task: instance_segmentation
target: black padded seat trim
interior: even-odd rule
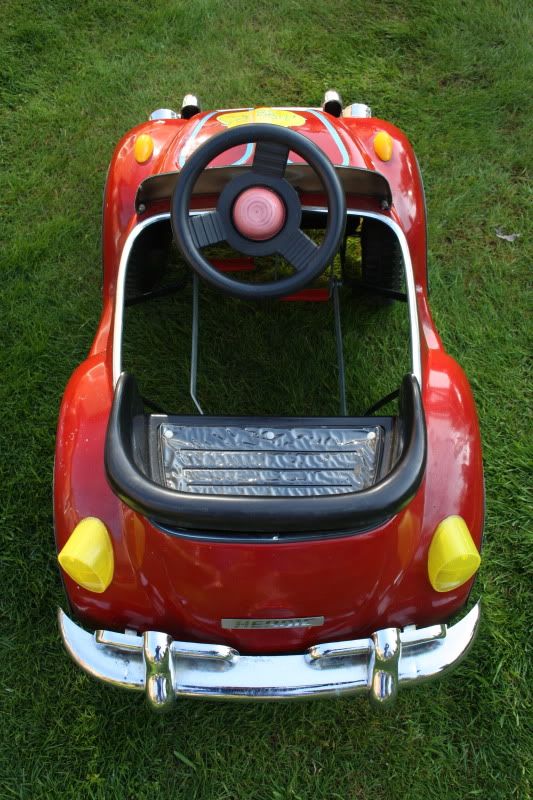
[[[143,413],[143,405],[135,378],[123,372],[117,383],[107,431],[105,450],[105,466],[108,479],[114,491],[126,504],[159,524],[192,530],[248,532],[287,532],[361,530],[378,525],[402,509],[414,496],[422,481],[426,460],[426,428],[419,384],[411,373],[403,378],[400,393],[400,414],[397,423],[400,438],[398,456],[392,468],[373,485],[361,491],[343,494],[307,497],[258,497],[254,496],[198,495],[172,490],[153,480],[149,454],[150,416]],[[242,424],[247,420],[252,424],[293,425],[298,421],[294,418],[224,418],[194,417],[194,424],[223,424],[231,419]],[[341,417],[334,420],[339,426],[375,425],[380,417],[352,418]],[[301,424],[332,424],[332,419],[311,418],[299,420]],[[186,424],[188,417],[175,418]]]

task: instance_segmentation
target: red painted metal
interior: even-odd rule
[[[290,295],[280,298],[281,301],[290,302],[324,302],[329,300],[330,296],[329,289],[320,287],[305,289]]]
[[[211,263],[215,266],[222,272],[231,272],[229,273],[255,271],[255,263],[253,257],[242,257],[234,257],[222,259],[223,258],[215,258],[211,259]]]
[[[422,393],[428,433],[428,459],[425,479],[413,501],[389,522],[368,532],[315,541],[259,544],[202,541],[176,537],[161,530],[127,506],[111,491],[104,472],[104,438],[113,395],[111,363],[113,307],[119,259],[127,236],[140,219],[169,208],[164,200],[138,215],[133,204],[139,183],[151,174],[171,171],[207,138],[225,129],[214,113],[205,113],[188,120],[160,120],[143,123],[124,135],[113,155],[105,192],[103,236],[104,285],[102,314],[88,358],[75,370],[65,390],[59,418],[55,464],[54,501],[56,544],[60,550],[79,520],[86,516],[100,516],[111,533],[115,558],[115,574],[111,586],[101,595],[86,591],[64,575],[67,596],[76,615],[89,626],[113,629],[163,630],[178,638],[231,644],[246,653],[294,651],[320,641],[331,641],[367,635],[378,628],[445,621],[465,604],[472,582],[442,595],[432,590],[427,577],[427,552],[433,532],[442,518],[454,514],[463,516],[479,548],[483,529],[484,497],[479,430],[472,393],[460,366],[444,351],[427,304],[425,207],[422,184],[414,153],[403,132],[380,119],[336,119],[315,111],[296,109],[305,122],[297,130],[320,145],[333,162],[379,170],[388,178],[394,198],[390,216],[401,225],[408,241],[414,269],[422,351]],[[224,617],[294,617],[325,615],[323,628],[222,631],[219,620]],[[138,165],[133,156],[134,139],[143,132],[152,135],[155,153],[147,163]],[[387,131],[393,139],[393,157],[382,163],[374,153],[373,138],[378,129]],[[348,196],[348,207],[381,211],[373,200]],[[245,146],[217,158],[217,166],[247,158]],[[323,205],[323,196],[302,196],[303,204]],[[217,198],[198,198],[195,207],[212,207]]]

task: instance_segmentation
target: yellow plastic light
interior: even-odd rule
[[[62,568],[74,581],[84,588],[96,593],[102,593],[107,589],[113,579],[114,567],[114,559],[111,539],[106,527],[102,521],[94,517],[89,517],[84,519],[77,525],[59,554],[58,559]]]
[[[147,134],[141,134],[136,139],[134,147],[134,155],[137,162],[141,164],[147,162],[152,155],[154,148],[154,142],[151,136]]]
[[[467,526],[464,520],[459,516],[451,516],[444,519],[438,526],[434,534],[428,553],[428,574],[431,585],[438,592],[445,592],[450,591],[460,586],[469,580],[479,568],[481,558]]]
[[[393,138],[385,131],[379,131],[375,136],[373,141],[374,149],[378,157],[383,161],[388,161],[391,159],[393,150]]]

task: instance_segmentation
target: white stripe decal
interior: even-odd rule
[[[190,146],[206,122],[210,120],[214,115],[223,113],[227,111],[226,109],[220,109],[208,113],[205,117],[198,121],[196,125],[193,129],[185,145],[181,150],[178,163],[180,168],[182,168],[187,160],[185,153],[186,150],[189,155]],[[248,145],[244,155],[231,165],[240,165],[246,161],[251,156],[251,145]],[[242,109],[248,111],[252,109]]]
[[[251,156],[253,149],[253,143],[248,143],[245,150],[244,154],[240,158],[233,162],[230,166],[239,166],[244,164],[248,161]]]
[[[316,118],[320,120],[332,137],[335,143],[338,148],[342,158],[342,166],[349,166],[350,160],[348,152],[338,133],[326,117],[320,112],[314,109],[308,108],[307,107],[306,112],[313,114]]]
[[[186,160],[185,150],[190,151],[190,146],[205,123],[210,119],[216,114],[220,112],[216,111],[212,111],[204,117],[199,121],[197,123],[190,135],[185,147],[181,150],[179,158],[179,165],[181,169],[184,165]]]

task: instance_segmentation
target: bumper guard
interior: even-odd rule
[[[65,647],[75,662],[90,675],[113,685],[145,691],[150,704],[157,709],[169,708],[176,696],[234,699],[274,700],[318,696],[334,696],[358,692],[369,692],[371,699],[380,706],[394,699],[400,685],[409,685],[447,672],[464,657],[475,639],[480,619],[479,601],[463,618],[452,626],[438,625],[418,629],[414,626],[382,629],[363,639],[316,645],[298,655],[246,656],[227,646],[176,641],[164,632],[149,631],[139,635],[98,630],[92,635],[76,624],[59,608],[58,615],[59,626]]]

